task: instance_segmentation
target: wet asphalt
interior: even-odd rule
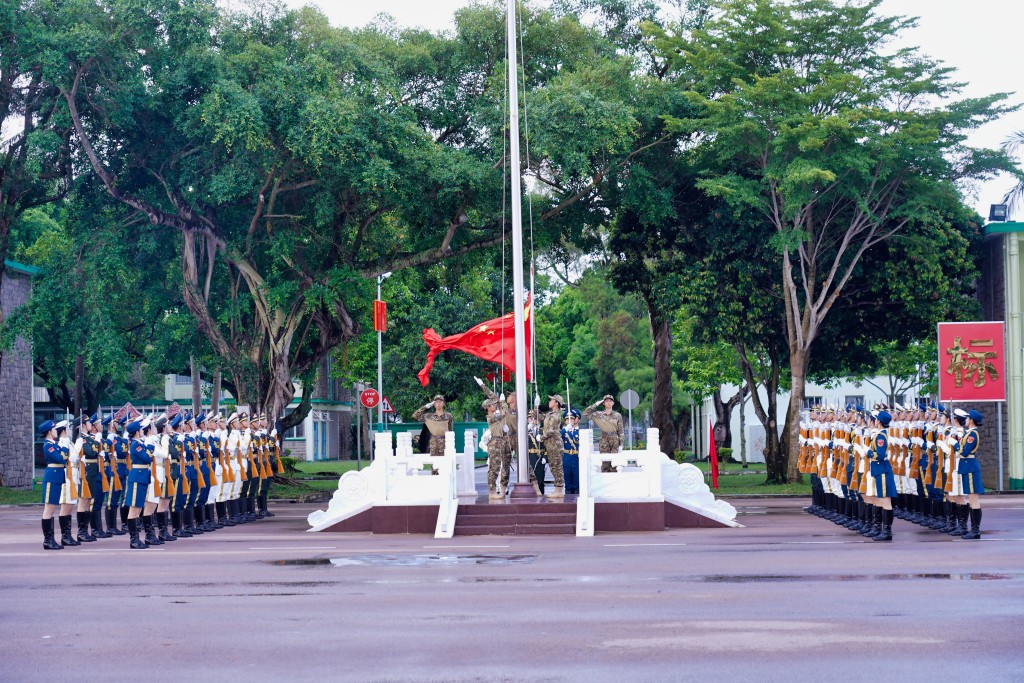
[[[992,682],[1024,680],[1024,496],[986,496],[982,541],[962,541],[896,519],[893,543],[875,543],[800,510],[806,499],[733,499],[744,527],[569,537],[460,537],[441,541],[428,536],[306,533],[305,516],[320,505],[272,503],[276,517],[140,551],[130,551],[125,536],[58,551],[42,551],[38,507],[0,507],[0,681],[112,680],[119,681],[820,681],[852,676],[904,682],[943,679]]]

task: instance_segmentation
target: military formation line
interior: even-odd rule
[[[979,460],[979,428],[984,416],[976,410],[948,409],[942,405],[920,403],[912,406],[878,406],[872,411],[859,406],[816,408],[800,424],[799,470],[812,476],[812,505],[805,510],[877,541],[891,541],[894,516],[939,532],[970,540],[980,539],[982,512],[979,496],[984,493]]]
[[[128,535],[131,549],[142,549],[274,515],[267,510],[268,491],[274,474],[284,471],[276,429],[268,431],[266,416],[235,412],[226,418],[218,413],[193,415],[187,412],[169,416],[82,416],[73,422],[49,420],[39,425],[46,467],[43,477],[43,504],[42,527],[45,549],[57,550],[119,535]],[[76,513],[77,530],[72,534],[72,512]],[[60,535],[57,539],[53,516],[58,518]]]

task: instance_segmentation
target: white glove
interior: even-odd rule
[[[429,402],[425,404],[424,404],[423,408],[428,408],[432,406],[433,406],[433,402]]]
[[[508,432],[509,434],[509,428],[507,424],[505,425],[503,425],[503,432],[507,434]]]
[[[483,381],[478,377],[474,376],[473,378],[478,385],[478,386],[483,387],[484,385]]]
[[[505,400],[506,402],[506,397],[504,393],[501,393],[500,396],[500,401],[504,402]]]

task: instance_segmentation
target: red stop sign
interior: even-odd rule
[[[375,389],[369,388],[362,391],[360,395],[360,404],[366,408],[373,408],[378,405],[380,398],[379,394]]]

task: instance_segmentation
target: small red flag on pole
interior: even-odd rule
[[[713,488],[718,489],[718,476],[719,472],[716,445],[714,437],[714,429],[713,422],[709,419],[709,451],[708,449],[711,476]]]
[[[374,330],[377,332],[386,332],[387,326],[387,309],[386,302],[375,300],[373,303],[373,312]]]

